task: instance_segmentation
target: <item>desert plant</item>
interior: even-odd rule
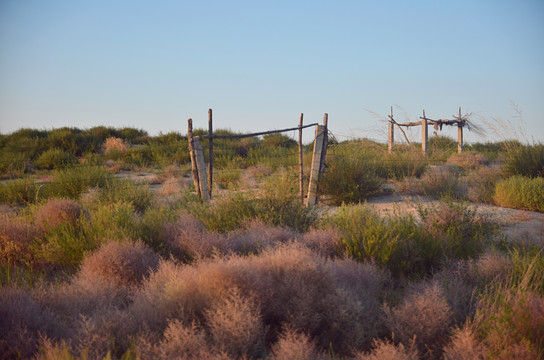
[[[39,233],[35,227],[27,221],[11,216],[0,215],[0,265],[3,266],[24,265],[26,266],[34,264],[34,255],[32,251],[32,242],[38,237]]]
[[[494,201],[499,205],[509,207],[534,211],[544,212],[544,177],[528,178],[521,176],[514,176],[497,182],[495,188]]]
[[[366,161],[359,156],[355,157],[335,157],[334,161],[330,161],[318,185],[320,192],[327,197],[333,203],[337,205],[344,203],[358,203],[379,192],[383,184],[383,180],[376,175],[376,166]]]
[[[450,343],[444,347],[444,360],[482,360],[486,359],[486,348],[479,342],[471,328],[467,326],[461,329],[457,329],[451,337]]]
[[[117,159],[121,158],[124,153],[130,148],[130,145],[124,140],[120,138],[116,137],[108,137],[105,141],[102,147],[103,151],[107,158],[112,159]]]
[[[135,183],[128,179],[112,179],[102,186],[99,192],[98,199],[101,203],[113,203],[121,201],[132,204],[137,212],[143,212],[151,205],[152,197],[153,197],[148,185],[144,183]]]
[[[54,149],[49,149],[42,153],[34,162],[38,168],[50,170],[55,169],[62,169],[77,163],[77,158],[70,153],[64,150],[57,148],[52,148]]]
[[[369,208],[362,205],[354,206],[342,206],[336,214],[324,220],[323,226],[330,227],[338,231],[343,252],[347,255],[360,261],[372,260],[378,264],[387,268],[396,276],[405,275],[412,276],[425,274],[441,262],[441,244],[435,241],[432,236],[424,231],[411,216],[391,216],[383,219]]]
[[[90,222],[90,214],[83,206],[73,200],[63,199],[50,199],[38,208],[35,214],[35,222],[39,229],[45,232],[50,231],[66,223],[72,226],[76,226],[79,220],[83,218]]]
[[[324,359],[326,358],[324,354],[320,353],[316,346],[314,341],[306,334],[297,331],[289,327],[283,331],[276,344],[273,345],[270,359],[275,360],[289,359],[306,360],[313,360]]]
[[[529,177],[533,178],[538,177],[544,177],[544,144],[523,145],[517,142],[513,142],[511,143],[507,143],[504,164],[505,172],[510,175],[516,175]]]
[[[373,343],[373,350],[367,353],[363,352],[356,353],[355,360],[416,360],[420,358],[419,353],[413,341],[410,341],[408,346],[406,348],[403,343],[396,344],[387,340],[381,340],[375,339]]]
[[[420,180],[420,183],[423,191],[426,195],[437,199],[442,197],[447,196],[459,199],[465,197],[466,190],[459,181],[459,173],[455,167],[432,167],[427,170]]]
[[[477,203],[483,202],[484,203],[493,203],[493,196],[495,192],[495,185],[497,181],[501,179],[503,175],[499,167],[491,167],[485,166],[474,170],[470,170],[464,178],[468,187],[467,198],[471,201]]]
[[[439,351],[445,342],[448,331],[452,321],[452,313],[441,288],[436,284],[431,283],[415,287],[398,307],[392,308],[386,305],[384,309],[386,316],[385,322],[392,333],[402,342],[407,344],[415,337],[416,344],[422,353],[428,350]]]
[[[476,215],[476,210],[472,209],[465,203],[457,202],[448,199],[444,199],[437,204],[439,205],[424,208],[420,206],[418,210],[421,220],[421,224],[426,231],[440,242],[443,254],[445,258],[454,259],[463,259],[475,257],[482,253],[487,242],[487,238],[493,229],[493,225],[486,219]]]
[[[59,197],[79,198],[80,195],[89,188],[94,187],[102,188],[112,179],[112,174],[99,166],[82,165],[78,166],[72,167],[56,172],[55,179],[49,186],[49,191]]]
[[[0,203],[12,205],[21,204],[30,204],[35,202],[41,197],[40,193],[43,194],[42,187],[41,185],[36,183],[35,179],[28,177],[15,180],[9,180],[0,184]]]
[[[83,259],[78,276],[92,279],[94,281],[101,281],[112,282],[120,286],[126,286],[137,285],[157,267],[159,259],[157,255],[140,241],[125,241],[121,242],[111,241],[103,244],[94,252],[88,255]]]
[[[207,321],[207,325],[211,334],[214,344],[221,350],[226,352],[232,356],[237,358],[245,356],[254,357],[261,357],[264,353],[264,329],[261,316],[261,312],[256,300],[242,294],[237,288],[233,288],[225,298],[220,302],[213,305],[205,314]]]

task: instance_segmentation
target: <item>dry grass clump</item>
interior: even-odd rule
[[[129,241],[119,242],[111,241],[104,244],[97,250],[84,258],[78,276],[90,279],[92,281],[100,281],[111,282],[119,286],[129,286],[138,284],[158,266],[159,258],[152,250],[140,241]]]
[[[126,152],[130,147],[130,145],[124,140],[120,138],[114,137],[109,137],[111,138],[107,138],[102,146],[102,149],[105,155],[111,155],[115,153],[120,154],[122,154]]]
[[[226,253],[228,249],[227,241],[223,235],[207,231],[200,221],[191,215],[185,214],[181,214],[175,223],[168,223],[164,224],[162,230],[164,242],[173,255],[178,259],[185,262],[189,262],[198,259],[209,257],[214,254],[221,253]]]
[[[46,232],[65,224],[75,227],[80,219],[84,219],[90,222],[90,214],[83,206],[73,200],[63,199],[50,199],[35,212],[35,222],[39,229]]]
[[[228,257],[201,260],[192,265],[177,265],[169,261],[161,263],[158,270],[145,281],[143,287],[135,296],[131,310],[140,327],[146,327],[156,333],[162,333],[167,325],[167,319],[178,319],[187,324],[196,321],[212,333],[219,331],[220,325],[212,325],[215,317],[223,327],[237,327],[238,334],[246,334],[245,327],[258,328],[259,318],[263,328],[267,328],[266,344],[274,343],[285,326],[290,326],[294,329],[307,332],[321,348],[327,349],[332,345],[335,351],[343,354],[369,343],[373,337],[380,335],[376,322],[380,309],[376,293],[362,291],[361,300],[352,291],[336,285],[331,267],[322,259],[303,246],[294,242],[263,250],[259,256],[246,256],[232,255]],[[249,308],[243,321],[238,313],[245,308]],[[233,288],[239,289],[239,300],[232,297]],[[225,303],[233,309],[233,315],[227,312]],[[352,285],[364,289],[365,285]],[[260,304],[258,313],[255,304]],[[233,354],[232,349],[223,348]],[[235,335],[240,339],[243,335]],[[220,332],[227,333],[227,329]]]
[[[484,165],[489,161],[482,154],[471,152],[462,152],[461,154],[457,153],[453,154],[448,158],[447,163],[456,165],[464,169],[474,169]]]
[[[341,250],[340,238],[338,232],[331,228],[325,229],[310,229],[309,231],[302,234],[298,241],[302,244],[321,256],[325,258],[334,258],[338,256]]]
[[[249,221],[245,230],[235,232],[230,235],[228,239],[230,249],[236,253],[241,254],[256,254],[262,251],[263,249],[275,246],[279,244],[286,243],[297,238],[299,234],[292,230],[284,227],[267,225],[261,219],[253,219]]]
[[[41,334],[48,334],[51,336],[57,336],[61,335],[60,329],[55,326],[55,320],[51,314],[45,311],[35,299],[33,299],[30,292],[14,287],[0,288],[0,358],[5,359],[26,358],[30,358],[37,349],[39,340]]]
[[[4,266],[23,265],[32,265],[34,262],[33,252],[31,248],[32,242],[39,234],[38,230],[30,223],[14,216],[11,216],[0,214],[0,265]]]
[[[374,349],[370,353],[361,352],[355,355],[355,360],[418,360],[420,357],[416,347],[413,341],[410,341],[409,346],[405,347],[402,343],[396,344],[387,340],[374,340],[373,345]]]
[[[465,327],[457,330],[452,336],[449,344],[444,347],[444,360],[482,360],[486,359],[486,348],[477,340],[473,331],[469,327]]]
[[[440,198],[445,196],[449,196],[455,198],[463,198],[468,190],[459,182],[459,170],[453,167],[444,167],[434,166],[436,167],[431,167],[421,176],[420,183],[421,189],[425,195],[435,198]]]
[[[265,353],[264,338],[265,333],[259,306],[255,300],[247,296],[243,296],[237,288],[233,288],[227,296],[221,302],[213,304],[212,307],[205,312],[206,323],[214,343],[219,349],[237,358],[245,356],[254,357],[260,357]]]
[[[297,360],[313,360],[326,359],[327,357],[317,349],[316,345],[308,335],[288,327],[281,334],[276,344],[272,348],[272,353],[269,359],[274,360],[296,359]]]
[[[496,166],[485,166],[483,167],[477,168],[470,171],[468,173],[464,178],[468,187],[467,198],[471,201],[477,203],[493,203],[493,198],[495,191],[495,183],[503,177],[503,173],[500,167]]]
[[[160,194],[164,196],[176,194],[180,193],[183,190],[188,188],[190,183],[190,181],[185,179],[181,179],[172,177],[168,177],[170,178],[165,179],[160,189]]]
[[[435,283],[423,284],[420,289],[413,289],[398,307],[392,308],[386,305],[384,309],[386,316],[385,321],[389,329],[401,342],[406,344],[415,337],[416,343],[420,351],[438,351],[443,344],[452,321],[452,313],[442,289]]]

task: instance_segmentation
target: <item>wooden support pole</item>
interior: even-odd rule
[[[388,131],[388,151],[390,154],[393,153],[394,149],[394,125],[395,125],[393,121],[393,108],[391,105],[391,113],[389,117],[390,119]]]
[[[423,110],[423,117],[421,121],[422,131],[422,152],[426,157],[428,153],[428,123],[427,119],[425,115],[425,110]]]
[[[463,128],[464,122],[462,121],[461,112],[461,107],[459,107],[459,114],[458,121],[457,126],[458,124],[458,152],[459,154],[462,153],[463,149]]]
[[[319,171],[319,175],[320,177],[323,173],[325,169],[325,160],[328,144],[328,113],[324,113],[323,124],[324,129],[323,148],[321,154]]]
[[[201,198],[206,201],[209,201],[210,199],[207,180],[206,177],[206,167],[203,148],[201,138],[197,136],[193,138],[193,143],[197,166],[199,180],[200,192]]]
[[[321,162],[324,145],[325,133],[325,126],[318,125],[316,128],[316,134],[314,142],[314,147],[311,168],[309,184],[308,195],[306,203],[307,206],[312,206],[316,204],[317,200],[317,184],[319,177],[322,162]]]
[[[299,163],[300,167],[299,176],[299,186],[300,196],[302,204],[304,203],[304,193],[303,182],[304,184],[303,177],[303,149],[302,138],[303,132],[302,134],[303,128],[302,129],[303,123],[303,113],[300,114],[299,127]]]
[[[213,130],[212,109],[209,109],[208,114],[208,126],[209,124],[208,132],[209,138],[208,136],[209,146],[209,153],[208,176],[208,182],[209,194],[210,200],[212,196],[213,182],[213,164],[214,160],[213,151]]]
[[[190,117],[188,120],[188,140],[190,156],[191,161],[192,175],[194,181],[194,185],[196,194],[200,197],[201,196],[200,191],[199,179],[198,172],[197,164],[194,147],[194,140],[192,131],[193,129],[192,123],[192,119]]]

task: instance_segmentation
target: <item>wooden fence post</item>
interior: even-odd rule
[[[314,146],[310,177],[308,195],[306,205],[309,206],[315,205],[317,201],[317,181],[318,181],[322,165],[322,157],[325,144],[324,142],[325,138],[326,130],[325,126],[317,125],[316,130],[316,134],[314,142]]]
[[[209,127],[208,131],[209,139],[208,137],[209,145],[209,154],[208,177],[208,181],[209,195],[210,199],[212,197],[213,181],[213,162],[214,158],[213,153],[213,132],[212,113],[212,109],[209,109],[208,114],[208,123]]]
[[[389,122],[389,128],[388,135],[389,133],[388,140],[388,151],[390,154],[393,153],[394,149],[394,124],[391,122]]]
[[[423,110],[423,117],[421,121],[422,131],[422,152],[426,157],[428,153],[428,126],[427,119],[425,115],[425,110]]]
[[[323,121],[324,133],[323,144],[323,148],[321,154],[319,172],[320,177],[323,173],[325,169],[325,160],[328,144],[328,113],[325,113],[324,116]]]
[[[192,120],[190,117],[188,120],[188,140],[191,163],[192,171],[192,176],[194,181],[194,185],[196,194],[200,197],[201,196],[200,191],[199,178],[194,146],[194,140],[192,131],[193,129],[192,124]]]
[[[459,154],[462,153],[463,149],[463,129],[464,121],[462,121],[461,112],[461,107],[459,107],[459,111],[458,124],[457,122],[458,128],[458,152]]]
[[[300,114],[299,127],[299,163],[300,167],[299,176],[299,186],[300,196],[302,204],[304,203],[303,175],[304,172],[303,167],[303,152],[302,135],[303,128],[302,130],[303,122],[303,113]]]
[[[200,194],[201,198],[207,201],[211,200],[210,199],[208,185],[206,178],[206,166],[204,158],[204,153],[201,138],[197,136],[193,138],[193,143],[194,151],[196,159],[198,173]]]

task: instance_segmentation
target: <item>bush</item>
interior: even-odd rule
[[[34,179],[26,177],[26,178],[14,180],[9,180],[0,184],[0,203],[12,205],[23,204],[30,204],[36,202],[41,192],[41,186],[36,183]]]
[[[544,177],[544,144],[524,145],[517,143],[511,143],[507,148],[507,152],[505,158],[504,168],[506,173],[510,175],[514,175],[524,176],[532,178],[540,177]]]
[[[14,216],[10,217],[4,215],[0,215],[0,265],[10,267],[14,265],[20,265],[27,266],[32,265],[34,261],[34,257],[31,246],[33,241],[37,238],[39,233],[36,228],[27,222]]]
[[[121,158],[126,151],[129,150],[130,146],[126,141],[120,138],[115,137],[111,137],[106,139],[102,147],[105,156],[109,159],[117,159]]]
[[[410,294],[406,298],[400,306],[393,308],[385,306],[386,322],[391,332],[402,342],[406,344],[415,338],[415,341],[420,351],[425,352],[426,350],[437,351],[441,349],[446,339],[446,336],[453,319],[451,310],[441,289],[435,284],[425,284],[421,289],[416,289]]]
[[[55,169],[62,169],[66,167],[70,166],[74,164],[78,161],[76,157],[70,153],[64,150],[58,148],[55,148],[44,151],[34,162],[38,168],[50,170]]]
[[[100,188],[105,186],[112,178],[112,174],[106,170],[98,166],[90,166],[85,165],[72,167],[56,172],[55,180],[49,185],[50,192],[58,197],[66,197],[75,199],[79,198],[81,194],[91,187],[96,187]]]
[[[64,199],[50,199],[37,210],[35,214],[35,222],[39,229],[46,233],[66,223],[73,227],[77,225],[79,221],[83,218],[88,221],[90,221],[90,213],[81,205],[75,201]]]
[[[293,192],[293,182],[289,181],[287,177],[283,177],[278,180],[272,181],[265,185],[261,195],[252,195],[245,193],[235,193],[234,195],[219,199],[213,204],[202,203],[196,199],[186,201],[185,206],[188,212],[199,220],[209,230],[223,232],[230,231],[240,228],[251,219],[259,219],[266,224],[287,227],[301,231],[307,230],[316,218],[315,210],[302,205],[299,198]]]
[[[423,192],[428,196],[435,198],[448,197],[459,199],[465,197],[466,189],[462,187],[459,181],[459,172],[453,167],[441,168],[443,167],[434,167],[428,169],[428,171],[422,176],[420,181]]]
[[[137,212],[144,212],[151,204],[153,196],[147,184],[138,183],[137,184],[128,179],[113,179],[109,181],[100,189],[98,197],[99,202],[106,204],[109,203],[115,203],[121,201],[132,204]]]
[[[319,352],[314,342],[308,335],[298,332],[292,328],[288,328],[283,331],[279,338],[277,343],[272,348],[272,354],[270,359],[275,360],[293,359],[302,360],[312,360],[325,359],[326,357]]]
[[[544,212],[544,177],[538,177],[532,179],[520,176],[514,176],[507,179],[497,182],[493,199],[498,205],[503,206],[534,211]]]
[[[485,203],[493,203],[493,196],[495,192],[495,183],[502,178],[503,174],[498,168],[485,166],[478,169],[471,170],[465,177],[468,189],[467,197],[470,201],[478,203],[482,202]]]
[[[339,233],[342,250],[345,254],[359,261],[374,261],[378,264],[387,268],[396,276],[404,275],[413,276],[427,273],[442,260],[441,255],[440,243],[436,241],[416,223],[413,217],[407,216],[382,218],[367,207],[360,205],[354,206],[342,206],[334,216],[325,219],[323,226],[335,229]]]
[[[478,153],[470,152],[464,151],[466,152],[452,154],[448,159],[447,162],[458,166],[466,170],[469,169],[475,169],[484,165],[489,161],[482,155]]]
[[[373,350],[369,353],[359,352],[361,353],[356,354],[355,360],[416,360],[420,359],[419,353],[412,340],[407,348],[401,343],[396,345],[392,342],[385,340],[374,340],[373,345]]]
[[[111,241],[105,243],[97,250],[83,259],[80,271],[78,276],[87,278],[93,281],[100,281],[111,282],[119,286],[126,286],[137,285],[157,267],[159,258],[154,252],[140,241],[127,241],[121,242]]]
[[[343,157],[335,159],[329,163],[318,184],[318,187],[321,193],[326,196],[328,200],[334,204],[339,205],[343,203],[358,203],[377,193],[381,190],[384,181],[377,176],[375,166],[373,166],[359,157]]]
[[[475,257],[482,253],[487,242],[487,236],[492,232],[493,228],[492,224],[481,218],[476,215],[476,210],[470,209],[467,204],[456,202],[449,200],[442,200],[438,205],[429,207],[425,209],[419,207],[419,214],[421,218],[421,224],[427,232],[440,242],[442,255],[448,259],[465,259]]]

